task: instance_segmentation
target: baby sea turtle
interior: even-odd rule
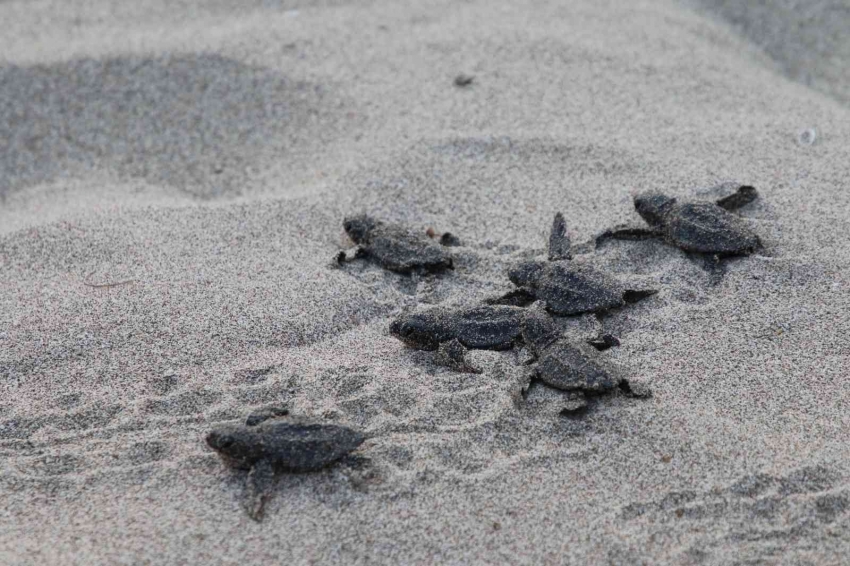
[[[579,391],[591,393],[602,393],[618,387],[622,380],[616,371],[601,362],[597,350],[585,344],[574,342],[562,336],[551,317],[539,312],[538,308],[533,308],[528,310],[532,314],[525,320],[523,337],[535,358],[534,373],[538,380],[554,388],[566,391]]]
[[[538,300],[545,301],[547,308],[554,314],[564,316],[602,312],[636,302],[658,292],[654,290],[629,289],[612,277],[587,265],[578,264],[568,261],[548,262],[531,260],[520,263],[509,271],[509,279],[519,288],[492,302],[496,304],[513,304],[519,306]]]
[[[532,260],[523,262],[509,270],[508,277],[519,288],[497,299],[489,300],[489,304],[504,304],[524,306],[538,300],[544,301],[549,311],[556,315],[567,316],[589,313],[597,313],[620,307],[628,303],[633,303],[658,292],[654,290],[641,290],[629,289],[613,277],[586,264],[571,261],[570,243],[563,214],[556,213],[549,241],[549,261]]]
[[[366,214],[344,218],[344,228],[349,237],[359,246],[354,257],[367,257],[373,259],[386,269],[406,274],[414,272],[437,272],[453,268],[452,256],[446,249],[423,233],[419,234],[400,225],[384,223]],[[336,259],[340,264],[347,260],[345,252],[340,252]]]
[[[753,186],[739,186],[736,192],[715,202],[693,202],[679,203],[675,198],[652,192],[639,194],[634,199],[635,208],[642,218],[650,225],[650,229],[641,228],[621,227],[609,230],[597,237],[597,244],[607,239],[641,239],[659,237],[687,252],[710,255],[720,257],[739,255],[749,255],[761,247],[760,239],[741,218],[731,212],[755,200],[759,195]]]
[[[390,330],[391,334],[413,348],[421,350],[437,350],[440,361],[458,370],[473,372],[478,371],[465,363],[465,354],[468,349],[502,350],[509,349],[522,340],[523,324],[529,311],[515,306],[499,305],[479,305],[470,307],[455,309],[436,307],[421,312],[404,314],[391,323]]]
[[[309,419],[289,416],[286,409],[272,407],[248,416],[245,424],[228,424],[215,427],[206,437],[207,444],[219,453],[227,464],[237,469],[249,470],[246,488],[245,508],[251,518],[258,521],[262,518],[264,505],[272,492],[276,472],[310,472],[326,467],[336,462],[357,448],[366,438],[363,434],[345,426],[329,424]]]

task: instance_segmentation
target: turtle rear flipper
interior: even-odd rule
[[[715,254],[687,253],[688,257],[699,265],[708,275],[711,286],[718,285],[722,280],[726,273],[726,267],[723,259]]]
[[[649,228],[623,225],[620,225],[604,231],[595,238],[595,245],[598,246],[610,240],[645,240],[664,237],[660,231]]]
[[[752,202],[758,198],[758,192],[754,187],[747,185],[743,185],[738,188],[736,192],[720,199],[716,201],[717,206],[729,211],[736,210]]]
[[[259,460],[251,469],[246,480],[245,498],[243,505],[250,518],[259,523],[263,517],[265,504],[272,494],[275,482],[275,475],[273,467],[269,460]]]
[[[635,290],[631,289],[627,289],[623,294],[623,301],[628,304],[633,304],[658,293],[658,290],[652,289],[639,289]]]
[[[598,351],[603,351],[620,345],[619,339],[612,335],[607,333],[599,336],[599,337],[587,340],[587,343],[592,346]]]
[[[246,419],[245,424],[250,427],[256,426],[270,419],[282,417],[289,415],[289,411],[287,408],[274,405],[270,405],[259,409],[250,413]]]
[[[533,303],[537,298],[529,291],[523,288],[519,288],[511,291],[500,297],[486,300],[485,303],[491,305],[504,305],[521,307],[525,307]]]
[[[436,358],[438,363],[460,372],[467,373],[482,373],[481,370],[467,363],[466,358],[467,348],[463,346],[457,338],[440,344],[438,350]]]
[[[552,261],[567,260],[571,259],[571,243],[567,232],[565,219],[560,211],[555,215],[549,240],[548,251],[548,259]]]

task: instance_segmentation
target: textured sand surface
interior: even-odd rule
[[[850,553],[850,337],[850,170],[850,93],[846,1],[764,2],[749,10],[722,1],[424,2],[354,1],[154,2],[0,1],[0,337],[0,564],[843,564]],[[542,253],[554,211],[564,211],[574,243],[620,222],[640,222],[630,203],[634,192],[655,188],[684,199],[717,199],[729,180],[754,184],[763,197],[739,212],[766,243],[760,254],[732,261],[719,285],[685,253],[657,241],[613,242],[578,258],[660,293],[603,319],[622,344],[604,355],[654,392],[652,399],[605,398],[582,420],[558,417],[564,396],[537,386],[521,398],[525,375],[516,352],[474,352],[480,375],[454,373],[388,335],[389,321],[404,309],[469,304],[512,289],[504,271],[517,260]],[[370,435],[351,462],[316,474],[281,477],[263,523],[252,523],[240,506],[245,473],[230,471],[202,440],[210,427],[270,403],[360,428]],[[423,278],[395,275],[363,261],[336,268],[331,260],[347,243],[341,218],[358,211],[460,237],[453,273]],[[581,336],[594,330],[587,319],[562,320],[565,330]],[[452,85],[459,72],[476,77],[468,88]]]

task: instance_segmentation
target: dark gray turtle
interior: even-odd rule
[[[630,304],[657,293],[655,290],[630,289],[614,278],[588,265],[567,261],[546,262],[530,260],[520,263],[508,272],[509,279],[519,288],[498,299],[490,300],[491,304],[512,304],[518,306],[526,305],[538,300],[544,300],[549,311],[556,315],[569,316],[587,313],[598,313]]]
[[[617,388],[622,380],[618,373],[601,361],[597,350],[584,344],[574,342],[562,337],[551,317],[542,316],[538,313],[525,322],[524,337],[536,359],[534,370],[536,378],[550,387],[567,391],[581,391],[591,393],[602,393]]]
[[[385,223],[364,214],[344,218],[344,228],[349,237],[359,246],[354,257],[370,257],[386,269],[406,274],[414,272],[436,272],[453,268],[453,261],[450,253],[442,246],[430,238],[424,233],[420,234],[399,225]],[[342,264],[346,259],[345,253],[341,251],[336,260]],[[454,238],[450,236],[452,241],[447,243],[454,243]]]
[[[568,316],[586,313],[597,313],[620,307],[655,294],[658,291],[629,289],[613,277],[586,264],[571,261],[570,242],[566,232],[566,226],[562,213],[556,213],[549,241],[549,261],[526,260],[509,270],[508,277],[519,288],[499,298],[487,302],[491,304],[504,304],[524,306],[538,300],[544,301],[548,310],[554,314]]]
[[[597,244],[607,239],[641,239],[658,237],[688,252],[719,257],[739,255],[749,255],[761,247],[760,239],[741,218],[730,212],[755,200],[758,196],[756,189],[750,186],[740,186],[736,192],[715,202],[692,202],[680,203],[675,199],[659,193],[642,193],[634,198],[635,209],[649,225],[651,229],[626,227],[619,227],[601,234],[597,239]]]
[[[328,424],[305,418],[290,417],[285,409],[271,407],[250,415],[244,424],[228,424],[217,426],[206,437],[207,444],[221,455],[225,462],[234,468],[249,470],[246,492],[245,508],[251,518],[259,521],[262,517],[264,505],[272,491],[276,472],[311,472],[333,464],[357,448],[366,438],[362,433],[341,425]]]

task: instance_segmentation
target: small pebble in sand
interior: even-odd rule
[[[589,405],[585,396],[582,392],[571,392],[568,396],[560,413],[560,415],[568,418],[577,418],[582,416],[587,412]]]
[[[817,130],[814,128],[809,128],[802,131],[798,134],[798,144],[805,146],[810,146],[814,144],[817,138]]]
[[[458,87],[466,87],[471,85],[474,80],[474,76],[464,74],[460,74],[455,77],[454,81],[454,85]]]
[[[426,231],[426,235],[430,238],[434,239],[438,239],[439,243],[444,246],[457,246],[461,245],[461,241],[456,236],[449,232],[444,233],[437,238],[437,232],[430,226]]]

